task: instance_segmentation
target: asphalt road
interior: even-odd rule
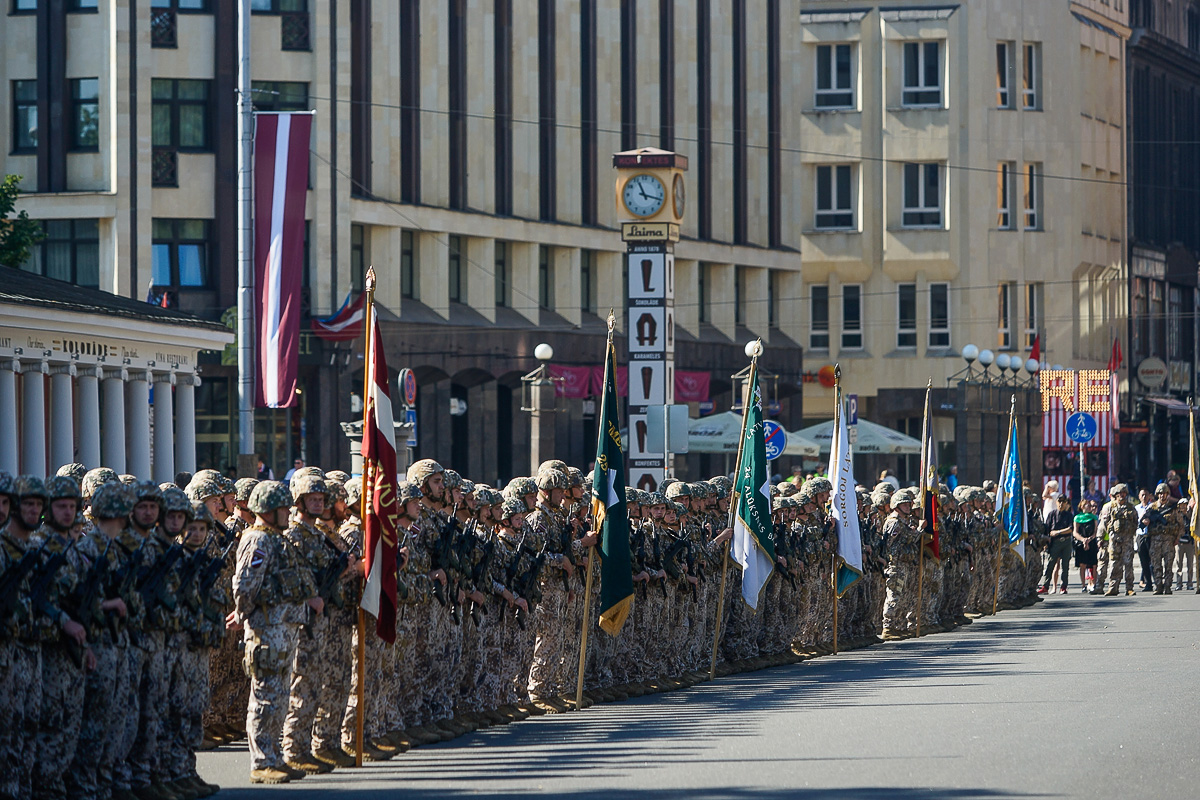
[[[959,630],[718,680],[687,690],[594,707],[578,714],[550,715],[470,734],[452,742],[416,749],[385,763],[313,777],[280,787],[250,787],[245,744],[199,755],[201,776],[225,787],[218,797],[228,800],[274,796],[314,800],[344,793],[354,798],[491,796],[514,800],[536,794],[580,800],[615,797],[764,800],[875,800],[982,798],[1190,799],[1200,796],[1200,699],[1200,595],[1132,597],[1052,596],[1034,608],[1000,613]]]

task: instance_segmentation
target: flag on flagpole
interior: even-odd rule
[[[397,482],[395,432],[382,337],[376,319],[370,316],[370,340],[366,406],[364,412],[363,436],[361,449],[363,461],[362,491],[366,501],[363,543],[366,579],[360,608],[376,617],[376,635],[392,644],[396,637],[397,595],[396,552],[397,548],[397,520],[400,513]]]
[[[744,432],[739,473],[736,477],[734,489],[737,503],[733,529],[732,552],[734,559],[742,568],[742,598],[753,609],[757,609],[761,591],[774,572],[775,556],[772,537],[771,499],[765,447],[762,399],[757,376],[757,361],[751,365],[747,395],[748,401],[744,405]]]
[[[1010,549],[1025,563],[1024,541],[1027,529],[1027,515],[1017,436],[1017,428],[1014,409],[1010,415],[1010,433],[1004,457],[1000,480],[996,490],[996,511],[1007,537]]]
[[[835,524],[838,542],[837,597],[841,597],[863,575],[861,536],[856,484],[853,472],[852,451],[849,441],[840,384],[835,389],[835,421],[828,473],[833,486],[831,497],[832,518]]]
[[[311,322],[311,328],[314,334],[325,340],[337,342],[350,341],[356,338],[362,333],[365,307],[365,293],[360,293],[357,299],[351,302],[352,292],[347,295],[341,308],[331,316],[321,319],[314,318]]]
[[[593,477],[592,502],[594,529],[599,535],[598,547],[601,555],[601,586],[599,626],[612,637],[618,635],[632,608],[634,594],[629,546],[629,525],[625,496],[626,476],[619,423],[617,414],[618,404],[614,372],[615,350],[610,337],[607,345],[599,432]]]
[[[1200,528],[1197,524],[1200,519],[1200,487],[1197,486],[1197,482],[1200,477],[1200,467],[1197,450],[1195,419],[1195,409],[1189,404],[1189,463],[1188,486],[1189,495],[1193,505],[1190,517],[1190,532],[1194,541],[1200,541]]]
[[[1040,363],[1041,359],[1040,346],[1040,334],[1037,334],[1034,340],[1031,348],[1030,357],[1033,360]]]
[[[281,408],[295,405],[299,345],[305,216],[312,115],[307,113],[255,114],[253,179],[254,183],[254,249],[257,335],[256,350],[256,406]]]
[[[1120,343],[1119,337],[1114,336],[1108,367],[1110,374],[1110,398],[1111,428],[1115,430],[1119,429],[1119,370],[1123,363],[1123,355]]]
[[[941,524],[939,502],[939,480],[936,447],[933,437],[931,398],[931,383],[927,388],[924,411],[921,456],[921,509],[926,524],[923,540],[933,558],[940,559],[940,542]]]

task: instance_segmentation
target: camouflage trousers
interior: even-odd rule
[[[402,679],[416,678],[423,684],[424,696],[422,704],[428,721],[438,721],[451,718],[454,713],[454,697],[457,692],[457,684],[453,682],[457,673],[462,650],[461,626],[454,623],[451,610],[435,602],[426,606],[429,612],[429,625],[425,633],[425,657],[410,663],[398,662],[399,673]]]
[[[391,667],[390,647],[376,635],[376,618],[366,613],[365,620],[365,674],[372,693],[366,700],[364,711],[364,735],[367,740],[377,739],[391,731],[383,729],[382,708],[385,703],[376,698],[387,698],[387,705],[393,705],[398,692],[393,683],[394,672]],[[340,746],[351,747],[356,740],[357,731],[358,683],[357,657],[359,642],[358,629],[356,624],[351,630],[351,679],[341,723]],[[378,706],[373,714],[369,711],[373,703]],[[322,746],[336,747],[338,743],[329,743]]]
[[[246,725],[252,770],[281,766],[283,761],[280,743],[285,719],[288,713],[291,682],[291,669],[300,633],[298,624],[282,624],[264,627],[261,631],[247,626],[245,630],[246,653],[244,661],[250,681],[250,697],[247,710]]]
[[[292,662],[288,708],[283,727],[283,751],[286,761],[307,757],[312,751],[312,736],[323,684],[331,670],[329,641],[332,636],[330,618],[326,615],[311,615],[308,626],[302,626],[299,632]]]
[[[142,648],[131,641],[125,650],[126,658],[126,679],[120,690],[124,693],[116,698],[116,706],[122,710],[122,724],[117,732],[118,740],[116,744],[117,751],[114,772],[114,788],[129,790],[133,784],[133,767],[129,758],[138,736],[141,718],[141,696],[144,683],[147,677],[146,668],[148,661]]]
[[[40,645],[10,640],[0,644],[0,794],[20,798],[32,797],[33,768],[37,759],[36,748],[37,731],[42,699],[42,651]]]
[[[884,625],[884,633],[902,633],[908,630],[910,610],[914,607],[916,599],[916,565],[901,564],[893,562],[888,565],[885,572],[886,580],[886,598],[883,615]]]
[[[383,719],[379,727],[385,732],[422,725],[429,721],[430,699],[426,693],[421,671],[414,665],[429,664],[427,650],[432,603],[419,604],[404,604],[400,606],[397,623],[397,636],[394,645],[384,647],[382,675],[387,676],[390,700],[387,707],[378,707],[376,698],[368,697],[370,719]]]
[[[243,644],[241,636],[237,632],[227,631],[220,645],[210,653],[210,686],[211,702],[204,716],[204,726],[209,728],[216,724],[226,725],[240,731],[245,725],[244,711],[249,697],[249,680],[243,669]]]
[[[1150,544],[1150,558],[1156,589],[1170,589],[1174,579],[1174,570],[1175,548],[1178,538],[1175,534],[1167,535],[1158,534],[1151,537]]]
[[[567,617],[567,595],[556,573],[543,582],[542,598],[535,616],[535,641],[532,661],[529,672],[528,689],[531,698],[536,699],[560,696],[567,691],[563,676],[567,650],[568,633],[564,622]]]
[[[210,701],[209,648],[191,646],[188,633],[172,636],[172,647],[178,650],[170,688],[169,715],[165,728],[165,749],[163,770],[172,781],[196,774],[196,753],[203,740],[203,714]]]
[[[323,659],[325,668],[322,681],[319,685],[316,714],[312,729],[312,750],[335,749],[340,748],[342,724],[345,718],[355,670],[355,651],[354,643],[357,626],[357,613],[353,610],[338,609],[331,612],[330,627],[325,638]]]
[[[134,787],[142,787],[157,782],[161,756],[166,739],[164,735],[165,719],[169,710],[168,699],[171,679],[178,653],[166,645],[167,637],[163,631],[150,631],[141,633],[140,644],[145,662],[144,672],[139,693],[139,719],[137,736],[129,756],[132,773],[131,781]]]
[[[43,692],[35,749],[36,757],[33,785],[33,798],[67,798],[65,774],[74,757],[82,721],[84,677],[82,670],[77,666],[64,643],[54,643],[43,646],[42,676]]]
[[[108,640],[91,644],[97,667],[85,675],[81,728],[75,754],[65,780],[71,797],[91,800],[109,797],[114,781],[114,771],[125,725],[125,709],[118,702],[128,691],[129,667],[127,652],[127,641],[115,644],[106,636]]]

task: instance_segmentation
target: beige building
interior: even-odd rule
[[[1125,0],[981,0],[959,3],[917,0],[902,5],[868,0],[847,11],[846,3],[811,0],[801,10],[800,70],[789,97],[800,112],[801,186],[793,219],[804,260],[802,330],[794,335],[805,346],[807,368],[840,361],[848,390],[861,394],[860,414],[919,434],[920,398],[898,390],[923,388],[929,377],[937,388],[967,365],[959,354],[966,344],[1025,359],[1039,336],[1043,361],[1080,368],[1103,367],[1125,319],[1126,252],[1124,43],[1129,34]],[[805,385],[805,415],[828,418],[833,394],[816,383]],[[939,440],[954,440],[953,418],[939,421]]]

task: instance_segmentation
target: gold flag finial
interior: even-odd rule
[[[607,327],[609,334],[613,333],[615,326],[615,310],[610,307],[610,312],[607,318]]]
[[[932,387],[932,378],[931,375],[928,379],[927,384],[927,389],[931,389]]]
[[[376,281],[376,275],[373,266],[368,267],[364,280],[364,287],[366,291],[371,292],[375,291]]]

